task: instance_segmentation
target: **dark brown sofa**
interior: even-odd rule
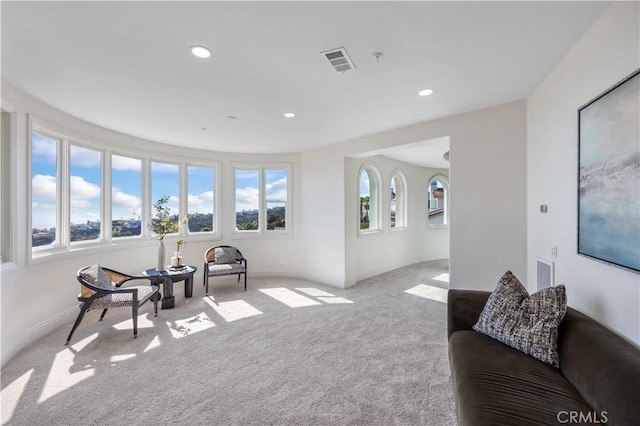
[[[463,290],[450,290],[448,296],[448,324],[449,356],[455,396],[458,425],[558,425],[585,424],[640,425],[640,351],[637,347],[582,313],[569,307],[559,330],[558,348],[560,359],[559,370],[482,334],[473,331],[472,326],[476,323],[490,292]]]

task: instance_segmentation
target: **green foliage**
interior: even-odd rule
[[[194,213],[189,215],[188,228],[190,232],[210,232],[212,228],[213,222],[213,214],[209,213],[206,214],[202,213]]]
[[[370,223],[368,209],[369,211],[370,196],[360,197],[360,228],[361,230],[370,228]]]
[[[286,225],[286,209],[282,206],[278,206],[280,207],[275,207],[268,209],[267,230],[285,229]]]
[[[169,198],[168,196],[163,196],[155,202],[153,206],[155,211],[155,214],[151,221],[149,228],[155,233],[158,240],[163,240],[166,234],[177,233],[182,225],[188,220],[188,215],[181,220],[179,220],[178,215],[171,215],[170,208],[166,206]]]
[[[252,210],[250,211],[244,211],[236,213],[236,229],[240,231],[258,230],[258,210]]]
[[[237,231],[238,230],[242,231],[251,230],[258,230],[258,222],[256,221],[252,221],[250,222],[240,223],[236,224]]]

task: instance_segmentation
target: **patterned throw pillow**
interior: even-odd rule
[[[90,267],[84,270],[81,274],[82,278],[88,282],[98,287],[108,289],[114,289],[115,285],[113,284],[99,264],[95,264]]]
[[[217,247],[215,250],[215,263],[236,263],[236,251],[235,247]]]
[[[476,331],[482,333],[550,365],[559,368],[559,356],[557,350],[558,328],[564,317],[567,308],[565,287],[561,285],[544,289],[530,296],[524,286],[511,271],[507,271],[502,277],[485,305],[477,323],[472,327]]]

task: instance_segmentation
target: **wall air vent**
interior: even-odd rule
[[[326,58],[329,62],[332,68],[337,72],[344,73],[349,70],[356,68],[349,56],[344,48],[339,48],[323,52],[321,52]]]
[[[538,291],[555,285],[554,278],[554,270],[555,262],[540,257],[536,257],[536,273],[537,289]]]

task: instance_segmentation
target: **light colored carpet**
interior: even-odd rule
[[[102,323],[98,322],[100,311],[90,311],[74,335],[71,347],[62,346],[72,325],[61,327],[22,351],[2,368],[2,424],[31,425],[109,424],[120,425],[455,425],[454,403],[447,355],[445,290],[449,284],[442,280],[448,271],[446,260],[417,264],[362,281],[354,288],[342,290],[303,280],[287,279],[250,279],[247,293],[232,277],[213,279],[213,297],[205,298],[203,286],[195,284],[193,299],[184,299],[182,283],[175,283],[176,309],[160,311],[154,319],[151,302],[141,308],[138,339],[133,340],[129,308],[110,309]]]

